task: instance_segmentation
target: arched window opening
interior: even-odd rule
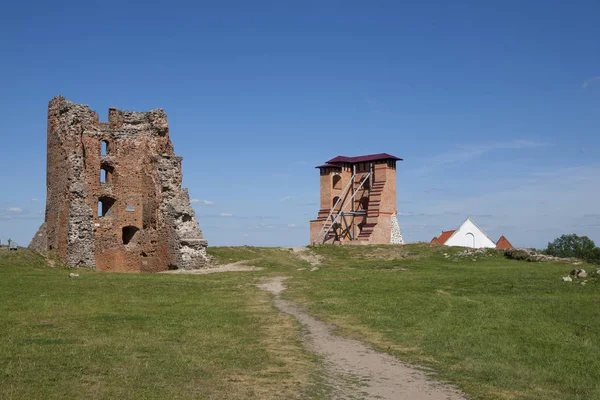
[[[130,243],[134,238],[136,234],[139,230],[137,227],[133,226],[127,226],[122,228],[122,240],[124,245],[126,245]]]
[[[368,210],[369,198],[367,197],[362,197],[359,202],[360,208],[360,209],[364,210]]]
[[[342,179],[340,175],[334,175],[332,179],[332,185],[333,189],[341,189],[341,181]]]
[[[98,204],[98,217],[103,217],[108,216],[111,209],[116,200],[107,197],[103,197],[99,199]]]
[[[108,155],[109,151],[109,145],[108,141],[104,140],[102,140],[101,143],[101,156],[105,156]]]
[[[111,167],[103,165],[101,168],[100,175],[100,182],[108,184],[112,183],[112,177],[114,169]]]
[[[465,236],[465,245],[466,247],[475,248],[475,238],[473,234],[471,233],[467,233]]]
[[[335,208],[337,203],[338,206],[337,208],[339,209],[340,204],[338,204],[339,198],[338,196],[337,196],[333,198],[332,203],[332,208]]]

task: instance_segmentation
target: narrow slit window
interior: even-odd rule
[[[108,184],[112,183],[112,180],[113,168],[112,168],[108,166],[103,166],[101,167],[100,176],[100,182]]]
[[[109,150],[109,146],[108,141],[104,140],[101,143],[101,155],[104,156],[108,155]]]

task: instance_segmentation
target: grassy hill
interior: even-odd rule
[[[252,285],[254,278],[248,273],[217,274],[202,276],[155,274],[110,274],[78,269],[79,278],[69,278],[70,270],[60,267],[50,268],[43,257],[21,249],[17,252],[0,251],[0,383],[0,399],[17,399],[83,398],[90,399],[169,399],[173,398],[246,399],[306,398],[311,393],[314,380],[310,375],[317,367],[314,357],[304,352],[298,339],[299,325],[290,317],[279,313],[273,308],[269,295]]]
[[[264,267],[262,271],[226,273],[209,275],[113,274],[79,270],[80,278],[68,278],[69,270],[59,266],[49,267],[47,258],[21,249],[17,252],[0,251],[0,398],[203,398],[210,399],[327,398],[328,389],[320,377],[320,362],[301,347],[301,327],[291,317],[276,312],[269,295],[254,285],[266,276],[289,276],[285,296],[305,306],[312,314],[337,325],[340,334],[358,338],[405,361],[421,365],[435,371],[440,379],[451,380],[474,399],[600,399],[600,282],[594,277],[567,284],[560,279],[574,267],[567,263],[531,263],[506,259],[493,250],[478,255],[461,255],[462,249],[417,244],[404,246],[324,246],[313,249],[323,260],[316,270],[289,250],[242,247],[209,248],[212,255],[224,264],[248,259],[247,264]]]
[[[569,283],[561,281],[575,266],[563,263],[531,263],[506,259],[501,252],[491,250],[479,255],[460,256],[464,249],[415,244],[402,247],[319,247],[314,250],[326,260],[318,273],[306,273],[290,282],[292,297],[310,307],[312,313],[338,326],[342,334],[359,337],[402,360],[430,367],[445,379],[455,382],[467,393],[477,399],[600,399],[600,283],[596,277]],[[593,266],[579,265],[589,272],[597,270]]]

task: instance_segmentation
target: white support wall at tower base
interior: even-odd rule
[[[391,239],[390,244],[400,244],[400,245],[404,244],[403,238],[397,218],[397,214],[392,214],[391,217]]]
[[[454,232],[454,233],[444,244],[448,246],[455,246],[475,248],[495,248],[496,244],[486,235],[484,231],[480,228],[469,218]]]

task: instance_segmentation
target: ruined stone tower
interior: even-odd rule
[[[312,245],[327,243],[358,244],[404,244],[397,219],[396,200],[396,162],[402,159],[385,153],[377,154],[355,157],[338,156],[317,167],[320,171],[320,208],[317,219],[310,222],[310,241]]]
[[[161,109],[144,112],[121,111],[110,107],[108,122],[99,122],[98,114],[85,105],[78,105],[59,96],[50,101],[48,112],[47,146],[47,197],[45,221],[29,246],[38,251],[55,250],[63,262],[69,265],[109,271],[138,271],[151,272],[172,269],[193,269],[208,265],[207,246],[191,206],[187,190],[182,190],[181,157],[174,155],[165,112]]]

